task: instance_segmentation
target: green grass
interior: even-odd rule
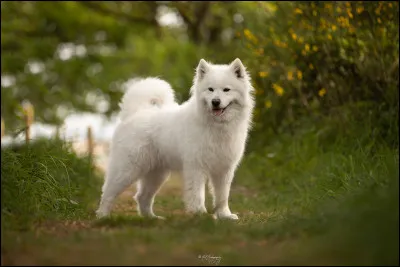
[[[139,218],[135,212],[136,208],[130,194],[119,198],[112,217],[96,220],[93,213],[99,197],[99,184],[80,160],[71,154],[67,166],[76,173],[71,179],[71,188],[60,191],[66,199],[79,199],[80,206],[73,205],[57,206],[53,196],[60,198],[59,191],[52,187],[47,198],[38,197],[39,188],[29,177],[34,165],[58,153],[47,148],[41,150],[39,160],[33,158],[27,149],[18,153],[6,151],[1,153],[14,160],[2,161],[2,194],[10,188],[8,202],[2,201],[2,211],[14,206],[14,215],[5,218],[19,225],[21,220],[34,206],[24,207],[23,203],[10,201],[27,183],[36,194],[28,194],[30,202],[43,202],[44,211],[38,218],[47,220],[49,225],[34,227],[23,233],[15,227],[2,228],[2,247],[5,261],[14,265],[27,264],[59,264],[163,265],[213,265],[212,260],[200,256],[208,255],[221,257],[219,265],[295,265],[398,265],[398,230],[399,216],[398,195],[399,163],[398,146],[372,136],[373,130],[361,128],[359,124],[344,127],[342,133],[332,122],[324,132],[321,127],[312,128],[295,136],[282,135],[265,147],[246,155],[236,175],[230,200],[231,211],[239,213],[239,222],[212,220],[211,215],[190,216],[183,214],[179,179],[174,178],[165,185],[156,199],[154,208],[157,215],[165,216],[167,220],[159,220]],[[3,185],[3,174],[11,176],[24,172],[18,182],[9,182]],[[60,170],[56,180],[58,185],[66,184]],[[54,171],[62,169],[63,164],[54,167]],[[81,193],[87,190],[98,194]],[[82,225],[73,225],[76,220]],[[48,167],[52,161],[46,161]],[[87,176],[85,181],[80,176]]]
[[[80,219],[88,216],[88,204],[99,190],[100,183],[88,158],[80,158],[74,154],[68,144],[58,141],[37,140],[28,146],[15,146],[1,150],[1,193],[2,215],[2,228],[14,228],[25,229],[42,220],[47,219]]]

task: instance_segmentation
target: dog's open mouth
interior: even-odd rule
[[[212,110],[212,114],[215,116],[219,116],[223,115],[226,109],[230,106],[232,102],[230,103],[224,108],[213,108]]]

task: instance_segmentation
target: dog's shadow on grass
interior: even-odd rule
[[[123,215],[115,215],[111,216],[99,219],[96,219],[92,224],[93,227],[107,227],[111,228],[128,227],[136,226],[137,227],[153,227],[160,223],[161,220],[154,218],[145,218],[137,216]]]
[[[160,227],[171,227],[183,229],[196,227],[197,228],[213,228],[220,223],[220,221],[213,219],[211,215],[206,215],[184,216],[175,216],[167,217],[164,219],[151,218],[147,218],[131,215],[113,215],[105,218],[97,219],[92,223],[92,227],[98,227],[100,228],[105,227],[110,228],[133,227],[149,228]]]

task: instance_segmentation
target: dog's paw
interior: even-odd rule
[[[161,216],[153,215],[154,216],[150,216],[150,218],[155,219],[161,220],[165,220],[166,218]]]
[[[206,208],[204,207],[202,207],[196,212],[200,214],[204,214],[208,213]]]
[[[97,210],[96,213],[96,218],[99,219],[103,218],[109,215],[108,214],[108,213],[101,211]]]
[[[141,217],[149,219],[154,219],[165,220],[165,217],[155,215],[154,213],[142,213],[139,211],[138,213],[140,217]]]
[[[239,218],[237,214],[232,214],[234,213],[229,214],[217,213],[216,212],[213,216],[214,219],[222,219],[235,220],[239,220]]]

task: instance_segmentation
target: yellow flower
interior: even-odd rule
[[[277,95],[282,96],[284,93],[284,89],[280,86],[276,84],[273,84],[273,88],[275,91]]]
[[[343,27],[349,27],[350,26],[349,19],[347,18],[343,18]]]
[[[314,11],[312,12],[313,16],[317,16],[317,11],[316,10],[312,10]]]
[[[263,2],[263,7],[264,5],[265,10],[275,12],[277,9],[276,5],[274,3],[268,2]]]
[[[341,12],[341,8],[339,7],[337,7],[336,10],[337,12]]]
[[[293,72],[291,71],[289,71],[287,75],[287,77],[289,81],[293,80]]]
[[[256,53],[261,56],[262,55],[264,54],[264,49],[262,48],[259,49],[258,50],[257,48]]]
[[[268,72],[264,71],[260,71],[262,72],[259,72],[259,76],[263,78],[268,76]]]
[[[347,12],[349,17],[352,18],[353,18],[353,15],[351,11],[349,11]]]
[[[391,9],[392,7],[392,3],[389,3],[388,5]]]
[[[328,34],[327,38],[330,40],[332,40],[332,35],[330,34]]]
[[[298,41],[301,45],[304,41],[304,38],[303,37],[299,37]]]
[[[308,51],[310,50],[310,46],[311,45],[307,44],[305,46],[305,51],[309,52]]]
[[[318,47],[314,45],[313,48],[312,46],[313,51],[317,52],[318,51]]]
[[[250,38],[252,34],[251,34],[250,30],[246,29],[245,28],[244,33],[247,38]]]
[[[377,20],[380,25],[382,22],[380,18],[377,19]]]
[[[258,40],[251,32],[249,29],[245,29],[244,32],[245,37],[250,41],[254,42],[253,43],[257,44]]]
[[[350,3],[348,2],[347,2],[344,4],[348,7],[350,7]]]
[[[332,30],[335,31],[336,31],[337,27],[336,25],[332,25]]]
[[[284,42],[278,41],[280,40],[276,40],[275,39],[274,44],[278,47],[286,48],[288,45]]]
[[[313,64],[310,63],[309,66],[309,67],[312,71],[314,68]]]
[[[268,99],[265,103],[265,107],[268,109],[272,107],[272,102],[269,100]]]
[[[297,35],[294,33],[292,33],[292,37],[295,41],[297,39]]]
[[[321,88],[318,93],[320,97],[323,97],[326,93],[326,89],[325,88]]]
[[[297,72],[297,76],[300,81],[303,77],[302,73],[299,69]]]
[[[364,9],[363,7],[357,7],[356,11],[357,13],[358,14],[362,13]]]
[[[296,15],[297,14],[302,14],[303,12],[301,9],[297,8],[295,10]]]

